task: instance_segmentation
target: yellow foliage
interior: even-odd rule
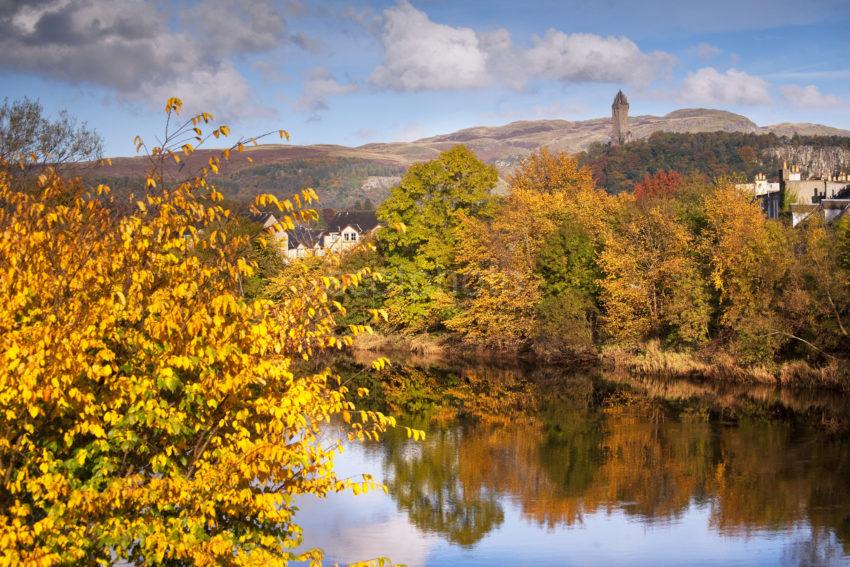
[[[594,234],[604,235],[607,230],[605,211],[612,207],[611,198],[596,188],[589,170],[578,167],[576,159],[564,153],[551,154],[545,148],[528,157],[510,179],[510,194],[499,205],[491,222],[467,215],[459,215],[456,255],[464,281],[471,289],[470,298],[463,302],[461,311],[444,323],[447,328],[462,333],[468,340],[492,346],[517,346],[532,337],[539,325],[537,308],[542,296],[541,277],[535,272],[540,250],[546,240],[569,218],[593,229]]]
[[[255,268],[236,254],[242,237],[228,235],[224,227],[230,212],[219,204],[202,176],[170,187],[152,170],[146,194],[126,217],[115,215],[108,188],[87,189],[46,170],[37,191],[17,192],[8,173],[0,173],[0,394],[0,564],[40,564],[114,562],[220,564],[287,564],[301,537],[293,516],[293,499],[302,494],[322,495],[341,490],[367,491],[377,486],[370,478],[339,480],[332,469],[339,445],[319,437],[320,427],[334,416],[355,412],[346,388],[331,371],[299,372],[294,361],[307,359],[349,337],[335,338],[334,313],[339,312],[320,274],[291,272],[287,288],[293,291],[278,301],[247,301],[241,293],[241,281]],[[351,438],[374,438],[395,420],[374,412],[358,412],[348,427]],[[333,279],[337,290],[357,285],[368,272]],[[190,128],[213,119],[206,112],[187,121]],[[179,99],[168,99],[168,115],[180,111]],[[311,549],[302,558],[318,561],[321,553]],[[159,155],[164,161],[170,149],[165,142]]]

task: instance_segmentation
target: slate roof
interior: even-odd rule
[[[317,245],[322,246],[325,232],[317,229],[301,225],[292,230],[288,230],[287,249],[296,249],[301,243],[307,248],[313,248]]]
[[[341,232],[346,226],[352,226],[362,234],[367,233],[377,227],[379,223],[375,211],[341,211],[336,213],[327,226],[328,232]]]
[[[273,213],[267,212],[262,212],[254,214],[254,212],[248,216],[254,222],[264,225],[270,218],[274,217]]]

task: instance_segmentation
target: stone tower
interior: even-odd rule
[[[631,141],[631,134],[629,130],[628,119],[629,102],[621,89],[615,97],[612,106],[612,120],[611,143],[617,145]]]

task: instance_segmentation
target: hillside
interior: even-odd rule
[[[434,158],[440,152],[457,144],[466,144],[485,161],[495,164],[504,176],[523,158],[543,146],[572,153],[582,152],[595,144],[608,142],[611,121],[607,117],[580,121],[552,120],[519,121],[500,126],[480,126],[409,142],[374,143],[356,147],[333,145],[294,146],[273,144],[247,149],[245,153],[254,160],[252,165],[240,155],[228,165],[216,182],[228,198],[245,201],[260,192],[290,193],[304,186],[314,186],[327,207],[345,207],[366,199],[376,204],[384,199],[392,185],[410,164]],[[778,136],[831,136],[850,137],[850,131],[809,123],[787,123],[761,127],[744,116],[721,110],[703,109],[681,109],[662,116],[641,115],[630,118],[630,129],[635,140],[644,140],[656,132],[687,133],[716,132],[756,134],[774,134]],[[148,162],[143,158],[115,158],[112,165],[94,170],[88,177],[109,183],[119,190],[131,188],[143,176]],[[203,165],[211,154],[200,150],[188,162],[183,171],[171,171],[174,176]]]

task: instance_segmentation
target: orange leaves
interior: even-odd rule
[[[203,113],[197,115],[192,118],[191,122],[193,126],[197,126],[202,123],[209,123],[213,119],[213,115],[204,111]]]
[[[219,138],[221,136],[228,136],[230,132],[230,131],[229,127],[225,125],[221,125],[219,128],[215,129],[212,133],[215,138]],[[198,130],[197,127],[196,130]]]
[[[674,196],[680,189],[684,180],[682,175],[675,171],[660,171],[653,175],[645,175],[642,181],[634,186],[634,193],[636,200],[641,201],[668,198]]]
[[[165,110],[167,114],[173,112],[178,115],[183,105],[183,104],[181,99],[175,97],[171,97],[166,101]]]

